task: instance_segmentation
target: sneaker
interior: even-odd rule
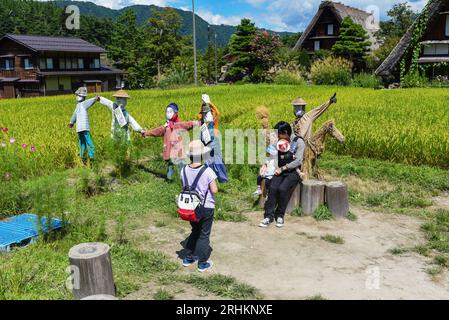
[[[266,228],[272,223],[269,218],[265,218],[264,221],[263,219],[259,225],[259,227]]]
[[[200,272],[204,272],[212,268],[213,264],[213,263],[210,259],[209,261],[201,263],[198,264],[198,271]]]
[[[253,194],[254,197],[258,197],[258,196],[262,195],[262,191],[259,187]]]
[[[284,219],[280,217],[279,217],[276,222],[276,227],[281,228],[284,226]]]
[[[188,267],[193,264],[197,261],[198,261],[198,258],[196,257],[188,257],[184,258],[182,263],[184,267]]]

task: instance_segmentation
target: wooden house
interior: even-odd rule
[[[7,34],[0,39],[0,98],[10,98],[52,95],[72,93],[80,86],[86,86],[90,93],[94,92],[111,91],[122,86],[124,71],[103,65],[101,62],[106,53],[104,49],[78,38],[64,37],[50,37]]]
[[[320,5],[318,11],[313,18],[305,30],[293,49],[306,51],[310,54],[314,54],[318,50],[331,50],[338,39],[340,34],[341,21],[346,17],[351,17],[354,22],[359,24],[367,31],[371,45],[371,49],[377,48],[377,41],[374,35],[379,29],[372,14],[356,8],[345,5],[341,3],[330,1],[323,1]]]
[[[422,12],[389,55],[378,68],[375,73],[380,76],[393,79],[398,80],[400,72],[400,65],[403,60],[404,72],[407,72],[412,64],[419,67],[426,72],[428,77],[432,78],[438,75],[449,77],[449,0],[430,0]]]

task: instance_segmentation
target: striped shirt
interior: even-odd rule
[[[90,131],[90,127],[88,115],[88,109],[94,105],[96,101],[96,98],[91,98],[93,99],[86,100],[82,102],[78,103],[70,121],[70,125],[76,123],[76,131],[77,133],[85,131]]]

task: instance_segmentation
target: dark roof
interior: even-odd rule
[[[27,47],[31,50],[41,52],[46,51],[69,52],[77,52],[100,53],[105,53],[106,50],[79,38],[69,37],[51,37],[43,36],[25,35],[21,35],[7,34],[1,39],[8,38]]]
[[[20,79],[21,78],[15,77],[12,77],[8,78],[0,78],[0,81],[5,82],[14,82]]]
[[[304,42],[307,38],[324,11],[328,9],[332,11],[340,22],[346,17],[351,17],[354,22],[361,25],[367,32],[370,39],[369,39],[372,45],[372,49],[376,47],[377,40],[374,36],[375,32],[378,30],[378,26],[374,22],[374,18],[372,14],[359,9],[336,2],[326,0],[321,2],[319,9],[309,24],[296,44],[294,48],[298,50],[302,46]]]
[[[123,71],[115,68],[102,66],[103,67],[99,70],[87,70],[83,71],[83,70],[79,71],[75,70],[69,71],[42,71],[38,72],[38,74],[43,76],[62,75],[80,75],[78,76],[85,75],[110,75],[119,74],[123,74],[127,73]]]
[[[430,0],[427,4],[423,10],[423,12],[427,12],[427,15],[422,13],[414,22],[407,31],[396,46],[389,55],[382,63],[375,72],[376,75],[385,76],[389,76],[407,51],[412,43],[412,38],[415,30],[422,21],[428,18],[426,28],[427,29],[433,20],[444,7],[448,0]]]

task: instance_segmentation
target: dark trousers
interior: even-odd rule
[[[210,237],[214,216],[214,209],[204,208],[197,213],[197,216],[199,220],[198,222],[191,222],[192,231],[190,235],[183,243],[187,256],[193,256],[198,257],[200,263],[208,261],[212,252],[212,248],[210,246]]]
[[[267,201],[265,205],[265,218],[269,218],[271,222],[279,217],[284,218],[286,208],[290,199],[293,187],[294,187],[300,182],[300,178],[295,169],[294,171],[290,172],[284,172],[278,176],[274,176],[271,180],[270,186],[269,188]]]

